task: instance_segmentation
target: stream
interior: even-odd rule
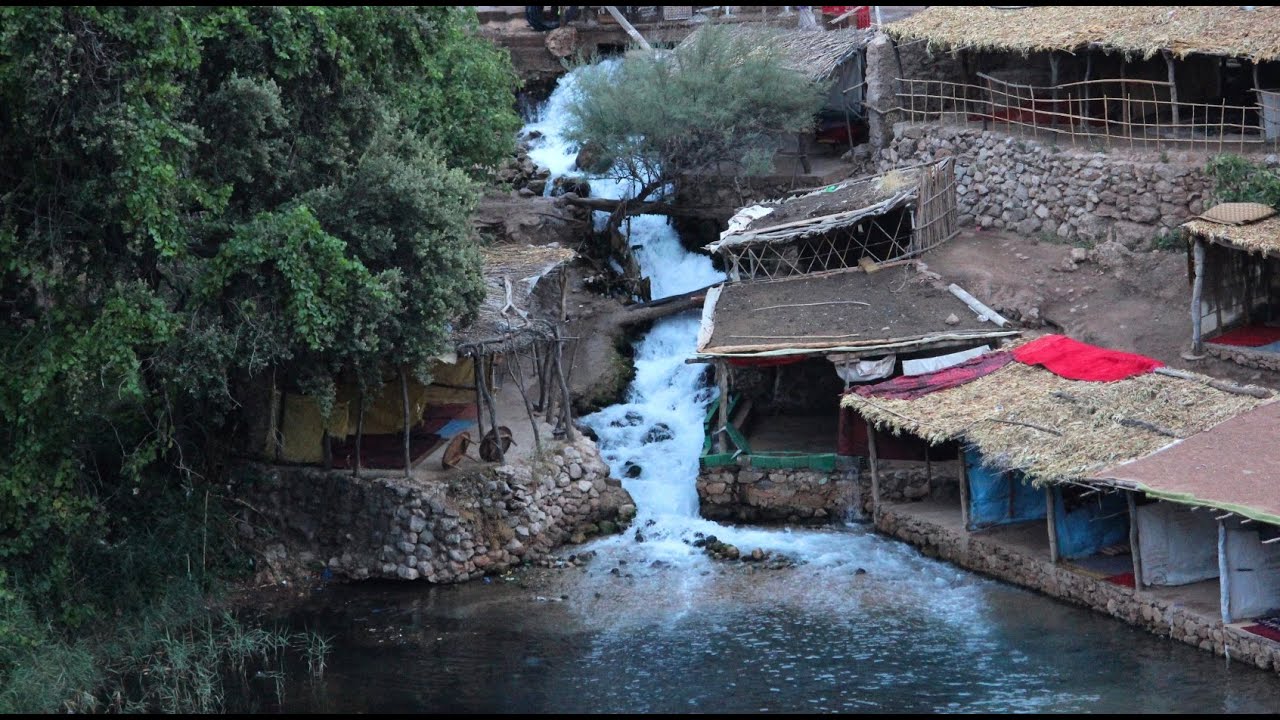
[[[701,365],[684,364],[694,350],[699,317],[689,314],[660,320],[636,346],[636,377],[625,402],[581,419],[597,432],[605,459],[636,501],[638,516],[631,530],[576,550],[596,555],[581,567],[542,570],[455,586],[379,583],[324,588],[290,610],[287,623],[335,636],[324,677],[288,683],[280,696],[264,682],[254,686],[252,709],[291,712],[875,712],[1256,712],[1280,709],[1280,683],[1272,676],[1130,628],[1121,623],[923,557],[911,547],[852,524],[828,529],[736,528],[699,519],[695,487],[705,407],[716,396]],[[721,280],[707,257],[686,252],[664,217],[640,215],[631,222],[631,240],[657,299]],[[573,75],[565,77],[529,129],[542,133],[529,155],[556,175],[571,173],[575,153],[559,137],[573,88]],[[790,561],[785,565],[714,562],[691,543],[702,534]],[[625,184],[592,178],[594,196],[622,197]],[[304,667],[291,670],[290,678],[306,678]]]

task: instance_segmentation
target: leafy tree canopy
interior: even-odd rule
[[[373,378],[390,363],[422,367],[443,348],[451,323],[466,321],[482,294],[469,216],[477,193],[470,172],[506,155],[519,122],[513,111],[514,74],[504,53],[473,36],[474,12],[459,7],[0,7],[0,407],[0,560],[31,593],[68,587],[84,571],[68,547],[112,547],[149,511],[176,484],[188,487],[215,478],[218,457],[237,428],[252,379],[270,368],[321,394],[339,372]],[[53,599],[67,621],[75,612]]]
[[[608,60],[584,67],[577,77],[579,94],[571,104],[567,138],[580,145],[593,147],[610,163],[615,177],[632,181],[637,188],[636,198],[642,200],[670,182],[707,172],[751,173],[767,171],[783,137],[810,128],[823,99],[823,87],[785,65],[779,51],[726,27],[708,26],[671,51],[630,52],[622,60]]]

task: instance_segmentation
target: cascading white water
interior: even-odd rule
[[[694,353],[699,322],[697,312],[661,319],[636,346],[636,375],[625,401],[581,419],[597,433],[602,454],[637,503],[636,532],[601,541],[593,547],[637,560],[704,565],[707,558],[689,543],[695,533],[713,535],[748,551],[757,547],[804,561],[817,571],[824,567],[857,565],[872,570],[903,570],[902,551],[865,533],[850,534],[816,530],[795,531],[758,528],[734,528],[699,518],[696,486],[707,406],[717,395],[708,383],[705,365],[684,363]],[[630,219],[630,240],[655,299],[701,288],[724,279],[707,256],[688,252],[664,216],[644,215]],[[576,150],[560,136],[569,118],[569,106],[576,89],[573,73],[562,78],[536,120],[524,127],[524,135],[533,137],[529,157],[556,177],[574,173]],[[622,198],[632,186],[609,178],[585,177],[594,196]],[[951,571],[944,573],[949,581],[961,575]]]

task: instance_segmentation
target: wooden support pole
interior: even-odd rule
[[[565,437],[567,441],[572,442],[576,439],[572,419],[572,400],[566,376],[562,366],[562,345],[558,328],[554,331],[555,345],[555,369],[561,391],[561,413],[565,429]]]
[[[1230,575],[1227,549],[1227,534],[1225,525],[1223,521],[1218,521],[1218,561],[1220,584],[1220,609],[1223,625],[1232,623],[1232,617],[1230,605]]]
[[[322,448],[323,466],[325,470],[332,470],[333,464],[333,457],[331,439],[327,426],[322,434]]]
[[[483,375],[483,366],[480,354],[478,350],[473,352],[472,356],[477,415],[477,431],[478,435],[477,442],[482,441],[485,435],[484,422],[485,407],[484,400],[484,395],[481,388],[481,384]]]
[[[1180,113],[1178,103],[1178,95],[1176,82],[1175,61],[1171,52],[1167,50],[1162,51],[1167,67],[1167,74],[1170,92],[1171,114],[1173,126],[1177,127],[1180,123]]]
[[[718,452],[727,452],[729,447],[729,437],[727,431],[727,425],[729,421],[728,412],[729,389],[728,378],[728,366],[724,360],[717,360],[715,364],[717,384],[719,394],[718,401],[717,426],[718,428],[715,442]]]
[[[876,431],[874,425],[868,422],[868,447],[869,461],[872,477],[872,514],[873,526],[880,516],[880,489],[878,459],[876,440]]]
[[[1052,486],[1046,485],[1045,490],[1047,517],[1047,528],[1049,540],[1050,558],[1051,562],[1055,564],[1059,562],[1059,555],[1056,518],[1056,497]]]
[[[544,400],[541,404],[541,410],[547,423],[553,425],[554,409],[556,396],[551,387],[551,374],[554,361],[553,357],[554,347],[552,343],[548,342],[543,344],[541,369],[539,378],[540,396]]]
[[[399,370],[399,376],[402,400],[403,444],[403,455],[405,476],[410,478],[412,473],[411,450],[411,430],[407,373],[402,365]]]
[[[516,383],[528,415],[534,437],[536,452],[541,456],[542,446],[538,426],[533,407],[526,390],[523,378],[523,368],[518,353],[509,348],[509,354],[515,362],[507,364],[507,369]]]
[[[605,6],[606,11],[613,17],[627,34],[642,48],[647,51],[652,51],[652,47],[647,41],[630,23],[615,6]]]
[[[1203,355],[1202,326],[1202,296],[1204,281],[1205,250],[1203,238],[1196,237],[1193,244],[1193,283],[1191,303],[1192,338],[1192,354],[1197,355]]]
[[[969,481],[967,471],[967,464],[964,449],[958,449],[959,481],[962,527],[967,531],[971,530],[969,516],[970,512],[969,503]]]
[[[352,472],[353,476],[358,477],[360,472],[362,459],[362,440],[364,424],[364,389],[362,384],[358,391],[357,406],[357,424],[354,457]]]
[[[542,354],[537,342],[531,343],[531,351],[534,362],[534,376],[537,383],[538,396],[537,401],[533,406],[535,410],[540,412],[544,409],[545,401],[545,388],[542,382],[543,372],[543,363]]]
[[[932,481],[932,466],[930,454],[930,446],[926,444],[924,451],[925,455],[926,475],[926,497],[931,497],[933,488]]]
[[[1126,491],[1129,519],[1129,535],[1133,568],[1135,592],[1140,592],[1143,588],[1143,569],[1140,548],[1140,541],[1136,500],[1136,491]]]
[[[505,462],[505,452],[502,445],[496,413],[496,401],[489,388],[488,377],[493,371],[493,359],[492,354],[488,354],[487,361],[487,370],[478,379],[478,384],[482,391],[490,420],[491,430],[495,443],[495,448],[499,462]],[[481,363],[481,369],[485,369],[486,362],[482,358]],[[480,438],[483,442],[483,434]]]

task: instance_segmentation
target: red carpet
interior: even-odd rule
[[[1280,642],[1280,630],[1261,624],[1245,626],[1242,629],[1253,634],[1275,641]]]
[[[1208,342],[1221,345],[1245,347],[1257,347],[1280,341],[1280,327],[1254,326],[1245,326],[1228,331],[1209,340]]]
[[[916,376],[900,376],[884,382],[854,387],[853,391],[862,396],[892,399],[912,400],[934,392],[959,386],[990,374],[1012,362],[1013,358],[1008,352],[993,352],[972,359],[958,365],[937,372]]]
[[[1126,572],[1106,577],[1105,580],[1110,583],[1125,587],[1135,587],[1135,575],[1131,572]]]
[[[1080,342],[1061,335],[1049,335],[1030,342],[1013,351],[1014,358],[1020,362],[1031,365],[1041,365],[1051,372],[1067,379],[1097,382],[1111,382],[1150,372],[1156,368],[1165,366],[1162,362],[1140,355],[1106,349]]]

